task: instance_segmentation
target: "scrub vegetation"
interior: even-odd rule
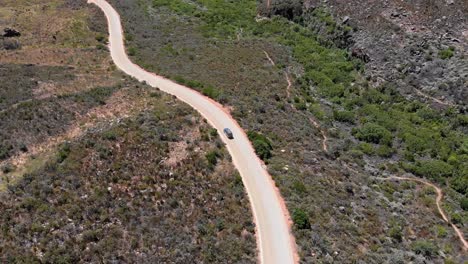
[[[133,262],[203,262],[218,263],[228,259],[233,262],[254,263],[256,256],[254,229],[245,193],[234,168],[227,159],[228,154],[218,137],[212,137],[210,141],[203,141],[201,136],[209,131],[208,125],[187,106],[159,93],[159,97],[150,101],[151,108],[125,119],[114,125],[108,125],[76,141],[62,144],[57,154],[40,169],[27,175],[15,185],[10,185],[7,192],[0,195],[0,209],[4,212],[0,220],[3,234],[0,239],[0,259],[8,263],[27,262],[58,262],[62,263],[106,261]],[[211,145],[215,145],[215,162],[211,160]],[[149,93],[146,87],[141,93]],[[175,155],[179,159],[172,161]]]
[[[285,198],[295,224],[294,231],[303,262],[372,260],[378,263],[395,259],[403,262],[416,259],[441,261],[444,257],[430,245],[435,244],[451,259],[460,259],[462,252],[460,244],[451,230],[447,237],[438,236],[434,226],[444,223],[435,210],[434,194],[421,191],[417,185],[382,182],[373,177],[408,173],[418,177],[423,177],[445,188],[448,194],[443,202],[452,219],[464,230],[467,214],[462,207],[465,198],[468,161],[466,152],[467,132],[467,116],[456,107],[437,109],[426,104],[403,96],[393,82],[384,82],[377,86],[371,86],[365,75],[368,58],[345,49],[348,34],[357,29],[338,22],[326,7],[303,11],[300,1],[273,1],[270,9],[266,9],[266,1],[259,3],[253,0],[229,1],[200,0],[188,1],[142,0],[138,5],[120,0],[113,0],[113,4],[121,12],[126,33],[131,37],[130,45],[138,50],[135,61],[147,69],[168,77],[200,91],[208,87],[216,92],[216,96],[210,96],[232,109],[232,114],[249,133],[249,137],[260,157],[267,162],[269,170]],[[329,152],[322,152],[322,132],[312,123],[311,119],[318,120],[329,137]],[[294,84],[289,97],[285,75],[289,75]],[[266,52],[274,63],[264,56]]]
[[[11,39],[0,37],[0,211],[0,263],[48,263],[115,262],[150,263],[161,262],[194,263],[255,263],[257,256],[253,218],[240,177],[231,163],[230,158],[217,133],[191,108],[173,98],[134,80],[117,71],[110,58],[107,49],[107,23],[97,8],[82,1],[61,0],[15,1],[5,0],[0,7],[0,28],[13,28],[22,34]],[[215,98],[215,88],[202,87]],[[135,48],[134,57],[140,54]]]

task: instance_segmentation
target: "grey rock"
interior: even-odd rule
[[[343,24],[347,24],[349,22],[350,18],[349,16],[345,16],[342,22]]]

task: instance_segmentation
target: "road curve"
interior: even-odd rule
[[[187,87],[178,84],[172,81],[146,71],[130,61],[126,53],[123,40],[123,31],[119,15],[113,7],[104,0],[88,0],[88,3],[96,4],[104,13],[107,18],[109,29],[109,46],[112,58],[117,67],[127,74],[154,87],[158,87],[163,91],[172,95],[190,105],[206,118],[210,124],[218,130],[230,153],[234,163],[240,174],[249,197],[256,225],[257,240],[260,262],[266,264],[285,264],[298,262],[295,243],[290,230],[289,215],[285,205],[271,177],[266,170],[262,167],[263,163],[257,157],[245,133],[227,111],[218,103]],[[230,128],[233,132],[235,139],[230,141],[222,132],[225,127]]]

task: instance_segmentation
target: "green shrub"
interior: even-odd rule
[[[389,131],[385,128],[377,124],[373,123],[366,123],[359,129],[355,131],[355,137],[360,140],[370,143],[381,144],[391,145],[392,139],[392,135],[390,131]]]
[[[58,163],[62,163],[69,155],[71,151],[71,147],[69,143],[64,143],[60,148],[58,153],[57,156],[57,161]]]
[[[208,152],[205,156],[210,166],[213,167],[217,165],[218,154],[217,151],[213,150],[213,151]]]
[[[21,207],[26,209],[29,211],[36,210],[34,209],[39,208],[42,203],[41,201],[34,197],[26,197],[21,203]]]
[[[131,56],[136,56],[137,54],[137,49],[134,47],[129,47],[128,50],[128,55]]]
[[[442,50],[439,51],[439,56],[440,58],[446,60],[444,59],[449,59],[453,57],[454,55],[455,48],[453,47],[452,47]]]
[[[202,89],[202,93],[206,96],[207,96],[213,99],[217,99],[220,94],[218,90],[211,86],[207,86]]]
[[[295,182],[294,180],[293,187],[292,187],[296,193],[301,194],[306,192],[307,190],[306,186],[300,181],[296,180]]]
[[[376,151],[376,154],[381,157],[385,158],[389,158],[393,156],[396,150],[386,145],[381,145],[383,146],[378,147]]]
[[[460,154],[464,155],[462,154],[464,154],[468,155],[468,137],[466,137],[463,142],[459,149]],[[467,125],[468,127],[468,124]]]
[[[464,216],[463,218],[462,214],[458,213],[455,213],[451,214],[451,221],[455,224],[460,224],[464,223]]]
[[[101,34],[97,34],[99,35],[96,35],[95,39],[99,42],[102,42],[100,43],[106,42],[107,39],[105,35]]]
[[[403,237],[402,231],[404,230],[398,225],[394,225],[393,227],[389,229],[389,236],[396,240],[396,241],[401,242]]]
[[[437,226],[436,229],[437,237],[442,237],[440,238],[446,237],[448,233],[446,228],[442,226]]]
[[[186,79],[179,75],[177,75],[173,77],[174,81],[175,81],[180,84],[182,85],[186,85],[188,81]],[[191,87],[194,88],[196,87]]]
[[[307,214],[304,210],[300,209],[295,209],[293,213],[293,221],[297,229],[310,229],[311,227],[308,215]]]
[[[294,103],[295,108],[298,110],[303,111],[307,109],[307,105],[306,102],[303,101],[303,100],[299,100],[301,101]]]
[[[447,163],[453,166],[457,166],[459,164],[459,160],[457,155],[456,154],[452,154],[448,157],[447,162]]]
[[[415,242],[412,244],[412,250],[417,254],[419,254],[429,257],[437,255],[438,248],[431,242],[424,240],[420,240]]]
[[[357,149],[351,149],[348,153],[351,157],[359,159],[362,159],[363,158],[364,154],[361,150]]]
[[[355,120],[355,116],[353,112],[349,111],[334,111],[334,118],[336,121],[349,123],[354,124]]]
[[[85,92],[65,96],[66,98],[70,98],[76,102],[82,103],[86,103],[94,106],[95,105],[105,105],[106,103],[107,98],[110,96],[115,92],[117,88],[113,87],[97,87]]]
[[[99,50],[106,50],[106,46],[100,43],[96,45],[96,48]]]
[[[322,7],[318,7],[320,8],[316,8],[312,13],[313,16],[317,18],[322,22],[326,24],[329,28],[328,28],[330,32],[329,33],[333,32],[337,26],[337,24],[332,16],[329,11]]]
[[[463,210],[468,211],[468,197],[463,197],[460,201],[460,205]]]
[[[406,149],[412,153],[420,153],[429,148],[429,146],[430,142],[425,140],[421,137],[410,134],[406,134],[404,137],[404,141],[406,145]]]
[[[453,166],[443,161],[439,160],[433,160],[421,160],[416,162],[416,164],[412,165],[408,168],[411,172],[418,176],[425,177],[435,180],[441,181],[443,178],[452,176],[453,172]]]
[[[210,136],[213,138],[217,137],[218,136],[218,132],[217,129],[211,128],[209,132]]]
[[[359,144],[359,148],[364,154],[369,155],[373,155],[374,153],[374,148],[372,144],[363,142]]]
[[[312,104],[309,106],[309,110],[317,119],[321,120],[325,119],[326,114],[325,113],[319,104]]]
[[[458,177],[454,177],[450,182],[451,187],[458,192],[464,195],[466,195],[468,192],[468,177],[460,176],[456,176]]]
[[[248,131],[247,135],[249,139],[252,143],[257,155],[263,160],[267,160],[267,159],[271,158],[272,154],[271,153],[272,149],[273,149],[270,141],[267,137],[254,131]]]
[[[109,130],[111,131],[107,131],[103,133],[103,138],[107,140],[114,141],[117,139],[117,133],[115,131]]]

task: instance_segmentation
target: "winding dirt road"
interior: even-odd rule
[[[127,74],[135,78],[174,96],[190,105],[206,118],[211,125],[220,131],[221,137],[232,157],[234,164],[240,173],[247,191],[252,208],[256,227],[260,262],[267,264],[283,264],[294,263],[298,262],[294,239],[290,231],[290,219],[286,206],[273,182],[271,177],[264,168],[262,163],[256,155],[245,133],[225,109],[218,103],[187,87],[178,84],[172,81],[146,71],[130,61],[126,53],[123,40],[123,31],[119,15],[113,7],[104,0],[88,0],[88,3],[96,4],[106,15],[108,22],[110,37],[109,37],[111,57],[118,68]],[[234,140],[229,140],[222,132],[225,127],[230,128],[234,135]]]

